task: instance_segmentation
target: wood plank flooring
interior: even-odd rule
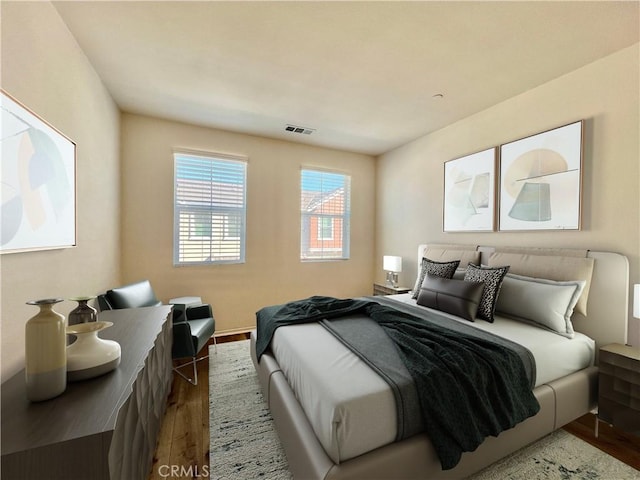
[[[640,471],[640,436],[624,432],[609,425],[603,422],[599,422],[599,434],[597,439],[594,434],[595,424],[595,416],[592,414],[587,414],[564,427],[565,430],[636,469]]]
[[[193,386],[175,374],[169,400],[160,434],[149,480],[176,480],[209,478],[209,417],[208,398],[209,394],[208,371],[208,359],[198,363],[198,386]],[[622,432],[602,422],[599,426],[599,437],[595,439],[594,432],[595,417],[590,413],[565,426],[565,430],[635,468],[640,470],[640,437]],[[248,333],[217,338],[218,343],[229,341],[235,341],[248,338]],[[186,367],[185,371],[190,373],[190,369]]]
[[[171,391],[159,437],[149,480],[176,480],[209,478],[209,392],[208,359],[198,362],[198,385],[192,385],[178,375],[174,374]],[[218,343],[241,340],[249,338],[248,334],[238,334],[217,338]],[[192,367],[186,367],[182,370],[187,376],[192,376]]]

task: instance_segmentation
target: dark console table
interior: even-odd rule
[[[106,311],[99,314],[99,320],[114,322],[113,326],[100,332],[99,337],[118,341],[121,346],[121,362],[118,368],[100,377],[75,383],[68,383],[66,391],[58,397],[43,402],[31,403],[26,399],[24,371],[20,372],[1,385],[1,477],[8,480],[17,479],[96,479],[146,479],[149,475],[157,438],[165,410],[172,377],[172,322],[168,320],[171,306]]]

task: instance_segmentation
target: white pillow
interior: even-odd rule
[[[546,279],[507,274],[503,280],[502,287],[496,305],[496,312],[505,314],[552,331],[569,338],[574,338],[574,333],[571,318],[575,306],[586,284],[585,280],[565,281],[557,281]]]

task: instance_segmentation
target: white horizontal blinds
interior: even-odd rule
[[[175,167],[174,210],[174,265],[195,264],[228,263],[244,263],[245,245],[246,194],[246,161],[177,153],[174,156]]]
[[[303,169],[301,173],[301,260],[320,260],[349,259],[350,200],[350,176],[338,173],[319,170]]]

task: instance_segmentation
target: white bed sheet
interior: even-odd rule
[[[317,322],[277,328],[271,344],[271,349],[326,453],[336,464],[393,442],[397,432],[395,402],[392,392],[385,381],[322,326]],[[578,332],[573,340],[523,323],[497,316],[493,324],[479,320],[470,325],[486,330],[521,344],[531,351],[536,361],[536,387],[594,364],[595,341]],[[401,302],[416,304],[409,294],[388,297]],[[453,316],[446,315],[454,319],[468,323]]]

